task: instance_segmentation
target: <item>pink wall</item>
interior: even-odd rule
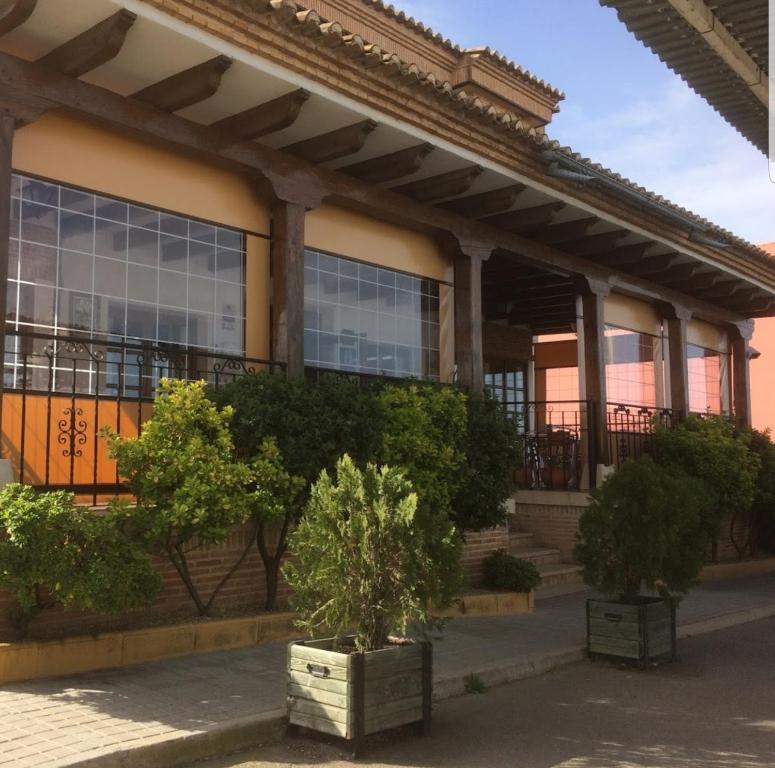
[[[751,392],[753,425],[758,429],[770,428],[775,434],[775,393],[773,389],[775,385],[775,318],[756,319],[754,335],[751,344],[762,354],[759,359],[751,361]],[[761,246],[775,256],[775,242]]]

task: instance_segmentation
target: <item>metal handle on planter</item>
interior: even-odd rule
[[[308,672],[315,677],[322,678],[328,678],[330,675],[330,670],[328,667],[318,664],[308,663],[307,668]]]
[[[610,622],[618,623],[622,621],[622,615],[620,614],[608,612],[604,614],[604,618]]]

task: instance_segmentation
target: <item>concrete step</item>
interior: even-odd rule
[[[582,568],[574,564],[558,563],[539,566],[539,571],[542,577],[542,583],[537,589],[535,594],[536,598],[546,598],[583,591],[587,589],[582,578]]]
[[[509,534],[510,549],[524,548],[525,549],[534,547],[534,534],[529,532],[520,532],[510,531]]]
[[[560,564],[560,551],[557,549],[534,547],[518,547],[510,549],[510,553],[514,556],[532,563],[537,566]]]

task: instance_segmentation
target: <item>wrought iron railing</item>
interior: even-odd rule
[[[638,457],[644,454],[653,454],[655,449],[655,430],[658,425],[669,427],[677,421],[675,411],[667,408],[659,408],[651,406],[608,402],[606,409],[606,416],[609,456],[611,463],[618,468],[628,459]]]
[[[593,408],[594,404],[587,401],[544,401],[505,404],[507,411],[511,416],[519,433],[522,451],[522,464],[516,470],[515,479],[518,486],[530,490],[576,490],[588,487],[594,480],[594,459],[592,455]]]
[[[61,488],[72,490],[84,500],[89,499],[94,503],[120,490],[119,477],[99,431],[106,426],[123,435],[137,435],[150,415],[152,403],[159,382],[163,377],[187,380],[204,380],[216,388],[245,375],[262,371],[283,371],[283,365],[269,360],[222,354],[202,349],[94,339],[8,332],[3,376],[2,417],[2,454],[11,460],[16,480],[50,490]]]

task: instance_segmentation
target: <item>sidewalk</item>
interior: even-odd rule
[[[64,679],[15,684],[0,688],[0,767],[6,768],[51,768],[77,765],[92,768],[159,768],[243,748],[276,738],[281,731],[285,699],[285,643],[273,643],[262,646],[158,662]],[[489,685],[522,678],[583,657],[584,637],[584,593],[537,601],[535,614],[504,617],[454,619],[434,649],[435,694],[439,699],[462,692],[464,676],[475,671]],[[679,635],[685,636],[775,615],[775,573],[706,584],[694,591],[679,609]]]

